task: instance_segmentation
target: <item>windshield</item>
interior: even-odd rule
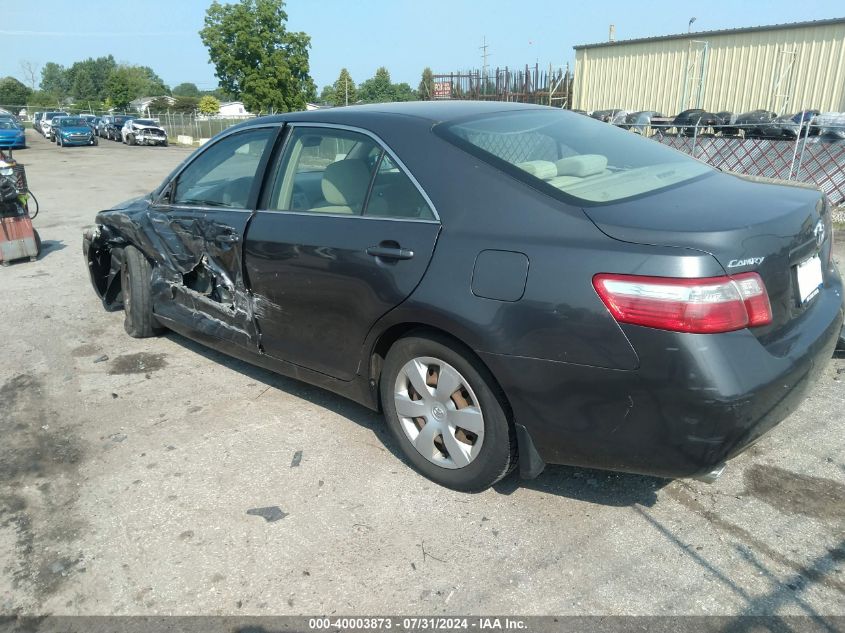
[[[67,114],[68,113],[62,112],[49,112],[44,115],[44,118],[48,120],[52,120],[54,117],[63,116]]]
[[[115,116],[113,120],[115,124],[122,125],[124,124],[128,121],[132,119],[132,117],[124,116]]]
[[[155,121],[148,119],[136,119],[132,122],[139,125],[155,126],[157,125]]]
[[[679,152],[611,125],[560,110],[508,112],[435,126],[435,131],[448,140],[522,180],[551,194],[573,198],[582,203],[596,203],[611,202],[659,190],[712,172],[712,168]]]
[[[81,126],[87,125],[87,123],[84,119],[80,118],[72,117],[63,117],[58,120],[58,125],[62,127],[66,127]]]
[[[8,120],[0,119],[0,129],[17,129],[17,126],[12,123],[12,122]]]

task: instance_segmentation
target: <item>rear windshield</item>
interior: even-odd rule
[[[527,183],[551,194],[585,203],[601,203],[612,202],[652,192],[685,182],[713,172],[711,167],[654,141],[643,139],[639,135],[593,119],[560,110],[538,110],[534,111],[508,112],[438,125],[434,129],[439,135]]]

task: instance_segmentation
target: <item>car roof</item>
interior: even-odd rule
[[[548,109],[548,106],[507,102],[483,101],[418,101],[412,102],[356,105],[345,107],[327,108],[309,111],[302,111],[264,117],[255,120],[263,123],[290,120],[355,124],[374,115],[393,117],[408,116],[426,120],[435,123],[444,122],[465,117],[480,116],[501,112],[540,109]]]

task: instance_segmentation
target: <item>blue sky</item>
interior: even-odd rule
[[[774,0],[764,1],[711,0],[705,3],[663,2],[536,0],[530,1],[486,0],[289,0],[286,5],[291,29],[304,31],[312,36],[311,67],[318,88],[334,81],[344,65],[358,83],[372,76],[379,65],[387,66],[395,82],[406,81],[416,88],[422,68],[429,65],[436,73],[481,67],[481,40],[486,35],[490,66],[523,66],[527,63],[560,66],[574,61],[572,45],[607,40],[608,24],[614,23],[618,39],[686,32],[689,18],[696,16],[693,31],[771,24],[845,16],[842,0]],[[146,0],[123,3],[112,0],[42,0],[28,4],[4,0],[0,6],[0,36],[4,51],[0,58],[0,76],[25,77],[20,64],[25,60],[39,67],[50,60],[67,65],[84,58],[112,54],[120,62],[151,66],[170,86],[189,80],[205,90],[216,87],[215,75],[198,35],[209,0]],[[50,21],[35,17],[54,16]]]

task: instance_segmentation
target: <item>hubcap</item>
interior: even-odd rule
[[[445,468],[454,469],[465,467],[477,457],[484,439],[484,421],[480,404],[468,381],[452,366],[438,359],[430,357],[417,357],[405,364],[397,376],[394,388],[394,402],[401,426],[406,436],[419,453],[432,463]]]

